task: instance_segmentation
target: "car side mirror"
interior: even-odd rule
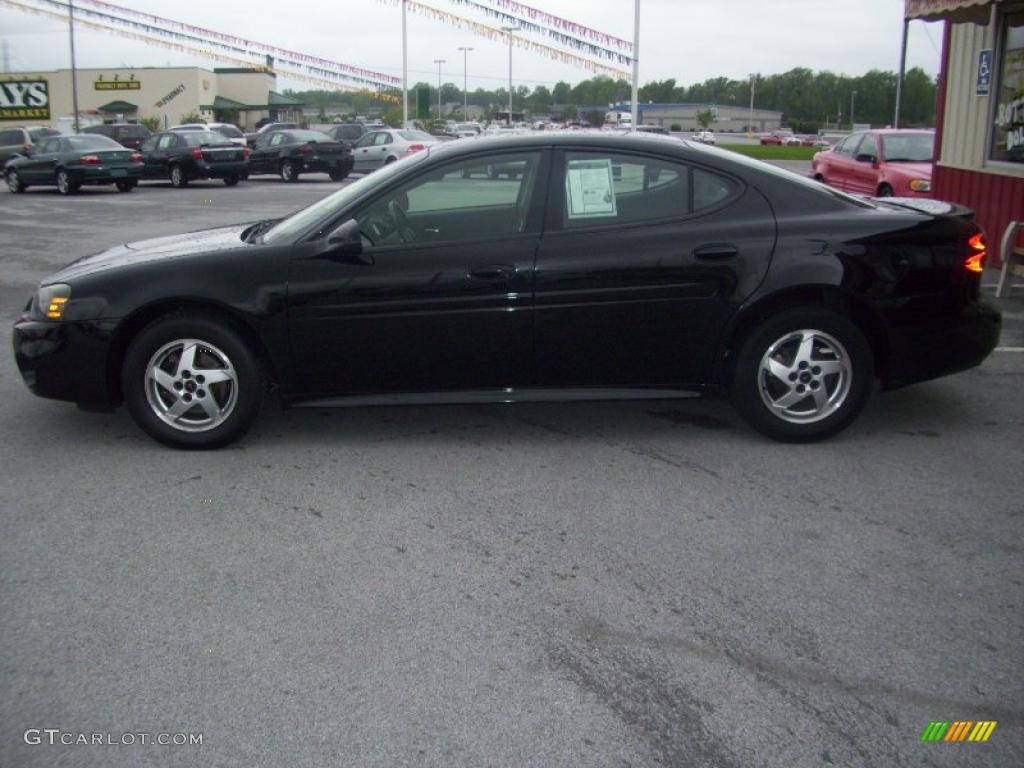
[[[330,232],[325,239],[320,256],[338,261],[370,265],[374,263],[373,257],[364,252],[359,222],[354,219],[349,219]]]
[[[869,163],[873,163],[877,160],[874,155],[866,154],[858,154],[855,159],[859,162]]]

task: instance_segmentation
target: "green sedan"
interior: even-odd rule
[[[102,135],[79,134],[81,135],[51,137],[9,160],[4,167],[8,189],[16,194],[33,185],[55,186],[62,195],[74,194],[84,185],[102,185],[115,184],[120,192],[130,192],[142,177],[144,167],[141,155]]]

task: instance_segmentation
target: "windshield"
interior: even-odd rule
[[[921,133],[919,134],[891,134],[882,136],[884,155],[886,162],[931,162],[933,158],[934,140],[934,133]]]
[[[105,136],[101,135],[89,134],[91,135],[78,135],[67,137],[68,145],[74,150],[111,149],[117,149],[122,150],[125,148],[115,141]]]
[[[187,145],[190,146],[213,145],[230,143],[226,137],[218,133],[211,131],[203,131],[191,132],[192,131],[181,134]]]
[[[29,129],[29,137],[35,142],[43,138],[55,136],[59,136],[61,132],[47,128],[38,128],[36,129]]]
[[[312,227],[318,222],[332,217],[364,194],[378,186],[386,183],[391,177],[403,172],[411,165],[420,162],[428,156],[428,151],[422,151],[405,157],[351,183],[331,195],[288,217],[263,234],[263,242],[270,244],[290,241]]]

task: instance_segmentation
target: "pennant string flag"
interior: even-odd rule
[[[631,42],[556,16],[543,11],[513,0],[488,0],[489,4],[497,7],[565,32],[575,36],[587,38],[604,46],[617,49],[630,55],[634,49]]]

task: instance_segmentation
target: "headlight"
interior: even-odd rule
[[[36,309],[39,316],[51,320],[62,320],[71,294],[71,286],[64,284],[53,284],[40,288],[36,297]]]
[[[930,181],[922,179],[917,179],[910,181],[909,186],[911,190],[918,192],[929,192],[931,189],[931,185]]]

